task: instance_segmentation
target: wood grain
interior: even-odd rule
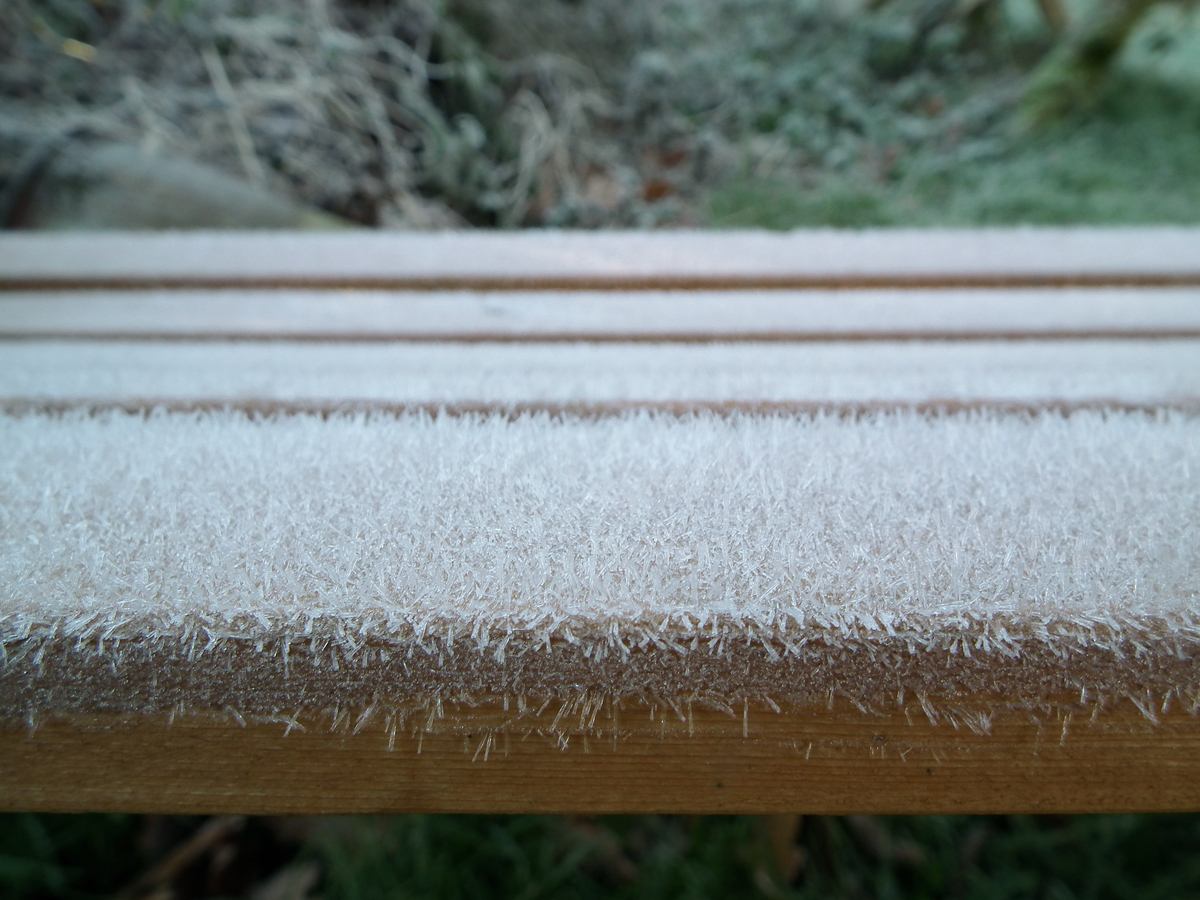
[[[1200,810],[1200,719],[1178,710],[1151,722],[1131,706],[1107,710],[1092,722],[1082,709],[1040,714],[1017,710],[994,718],[988,735],[940,719],[936,727],[918,711],[871,717],[850,709],[815,709],[780,714],[751,708],[748,718],[697,708],[686,723],[671,713],[634,705],[621,709],[615,731],[560,731],[508,722],[495,705],[447,710],[432,727],[390,735],[378,725],[353,734],[311,721],[303,732],[280,724],[248,724],[197,715],[176,721],[93,717],[0,732],[0,807],[7,810],[281,814],[417,812],[732,813],[1063,813]]]

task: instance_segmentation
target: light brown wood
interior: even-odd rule
[[[14,234],[0,236],[0,289],[82,287],[281,287],[537,290],[731,289],[748,288],[1126,285],[1200,285],[1200,230],[1185,228],[1097,229],[1016,229],[954,231],[928,230],[765,232],[606,232],[298,233]]]
[[[446,709],[443,719],[393,736],[378,724],[353,734],[311,720],[304,732],[278,723],[246,725],[205,717],[124,721],[100,717],[0,731],[0,808],[8,810],[255,814],[423,812],[728,813],[1061,813],[1200,810],[1200,719],[1181,710],[1163,714],[1156,725],[1126,702],[1090,721],[1085,709],[1039,715],[1019,710],[995,716],[986,735],[943,717],[934,727],[917,708],[875,717],[847,709],[779,713],[752,707],[747,717],[700,709],[676,713],[627,704],[614,731],[603,715],[589,738],[578,729],[555,732],[550,711],[537,720],[513,722],[495,706]]]

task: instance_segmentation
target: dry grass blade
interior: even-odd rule
[[[266,179],[266,174],[256,154],[248,126],[217,50],[214,46],[210,45],[203,49],[203,58],[218,96],[226,107],[234,140],[246,174],[255,182],[263,183]]]
[[[215,164],[358,222],[411,229],[459,225],[646,226],[663,223],[698,224],[695,205],[710,190],[750,172],[815,185],[816,172],[845,171],[867,182],[893,179],[900,161],[922,148],[953,156],[958,145],[1000,140],[997,121],[1016,98],[1017,71],[995,59],[976,73],[970,47],[955,45],[964,4],[897,2],[874,14],[847,15],[840,4],[797,5],[786,0],[717,0],[637,6],[622,0],[537,4],[514,0],[461,0],[445,6],[426,0],[367,5],[346,0],[166,2],[97,0],[95,4],[21,0],[0,8],[0,76],[21,113],[49,131],[84,122],[106,138]],[[917,39],[889,51],[885,25],[896,17],[916,18]],[[68,40],[94,49],[87,62],[66,50]],[[899,76],[881,77],[893,51],[902,64]]]
[[[242,828],[245,822],[245,816],[220,816],[211,818],[206,822],[189,838],[180,844],[165,857],[127,887],[116,895],[117,900],[136,900],[151,894],[157,889],[172,882],[192,863],[208,851]]]
[[[312,0],[300,7],[277,0],[258,0],[237,8],[226,2],[175,8],[133,0],[119,10],[101,2],[95,33],[86,91],[57,83],[53,74],[62,68],[64,35],[43,39],[56,10],[38,0],[24,0],[0,10],[0,61],[0,82],[21,93],[26,82],[34,87],[13,110],[36,131],[58,133],[85,125],[90,134],[157,152],[193,157],[248,176],[251,180],[364,223],[409,228],[453,227],[465,223],[458,211],[480,224],[522,225],[538,182],[569,181],[580,167],[592,110],[603,105],[585,66],[556,59],[502,63],[433,6],[420,0],[380,8]]]

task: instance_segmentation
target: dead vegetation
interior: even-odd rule
[[[536,192],[578,193],[572,173],[587,170],[590,122],[606,112],[604,98],[588,69],[564,57],[541,52],[508,63],[487,55],[465,31],[425,3],[369,4],[260,0],[250,3],[163,4],[17,0],[0,11],[3,28],[0,75],[7,109],[44,140],[71,133],[136,144],[152,151],[204,159],[240,176],[359,221],[386,226],[445,227],[469,221],[510,227],[525,220]]]
[[[854,0],[395,0],[7,0],[0,13],[0,174],[11,177],[37,148],[96,138],[204,161],[251,181],[366,225],[408,228],[482,226],[637,227],[702,225],[704,192],[732,179],[785,177],[814,187],[829,178],[885,185],[903,178],[915,166],[955,165],[997,153],[1031,65],[1054,41],[1059,4],[1038,33],[1019,37],[1002,20],[999,0],[893,0],[877,6]]]

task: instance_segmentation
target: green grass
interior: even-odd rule
[[[107,896],[137,875],[139,863],[134,847],[137,819],[133,816],[110,815],[66,816],[11,814],[0,816],[0,896],[14,900],[29,898],[75,898]]]
[[[800,838],[807,860],[797,885],[788,886],[763,880],[764,851],[755,820],[745,817],[651,817],[609,818],[577,824],[551,818],[400,817],[386,820],[355,820],[323,834],[313,846],[326,865],[324,896],[330,900],[368,900],[372,898],[546,897],[685,898],[776,896],[802,898],[976,898],[980,900],[1166,898],[1200,897],[1200,816],[1103,816],[1070,818],[998,817],[893,817],[877,822],[892,840],[892,856],[869,844],[847,820],[822,816],[806,819]]]
[[[251,821],[230,839],[193,863],[170,885],[176,898],[249,896],[277,873],[315,864],[321,875],[311,896],[334,900],[444,900],[496,898],[828,898],[1014,900],[1169,900],[1200,896],[1200,815],[1075,817],[969,816],[885,817],[875,819],[805,818],[797,841],[805,862],[793,885],[773,874],[762,822],[752,817],[688,817],[410,816]],[[185,839],[203,822],[193,817],[0,815],[0,896],[17,900],[108,898]]]
[[[866,178],[858,167],[841,175],[824,175],[811,181],[739,178],[709,194],[709,224],[715,227],[758,227],[783,230],[798,227],[945,226],[1200,223],[1200,88],[1162,82],[1144,75],[1128,74],[1118,78],[1096,109],[1046,131],[968,141],[955,148],[898,159],[886,178]]]

